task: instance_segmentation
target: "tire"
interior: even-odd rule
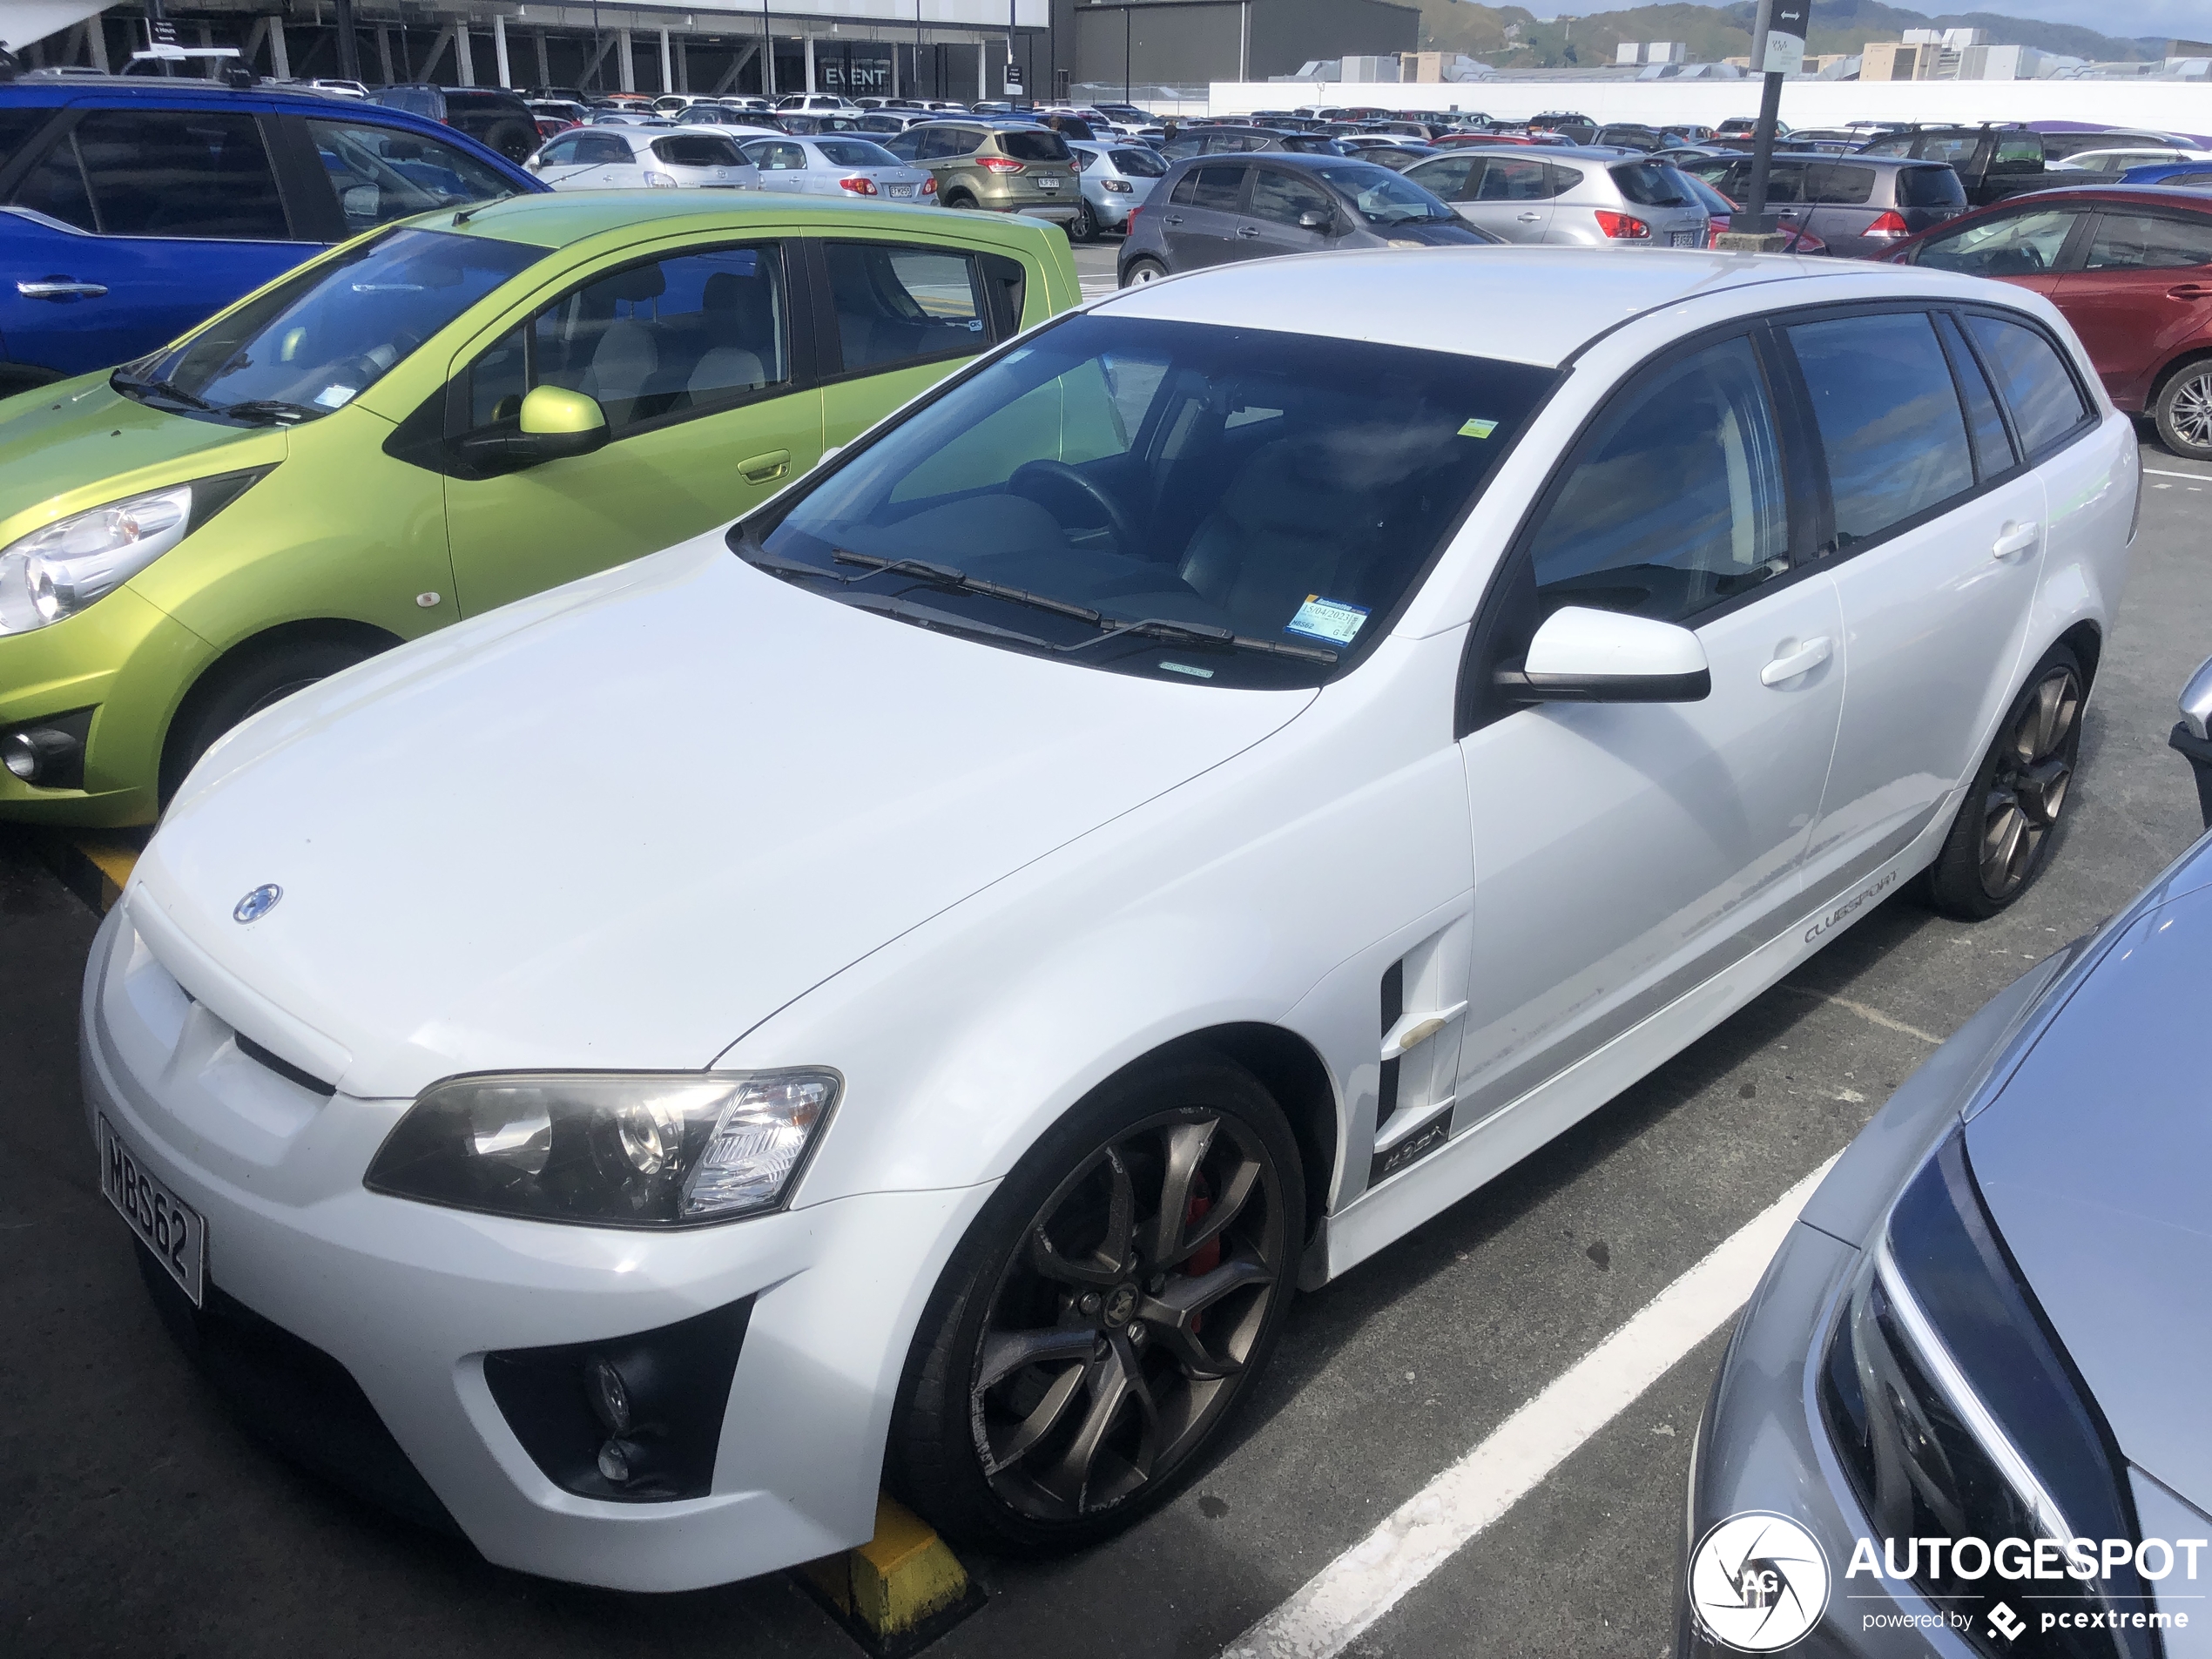
[[[1099,234],[1099,225],[1090,203],[1086,199],[1079,204],[1076,217],[1068,225],[1066,233],[1070,243],[1087,244],[1095,241]]]
[[[1987,920],[2008,907],[2032,887],[2049,861],[2077,761],[2086,686],[2080,664],[2071,648],[2057,645],[2040,661],[2000,726],[1998,735],[1979,766],[1943,849],[1929,871],[1924,894],[1933,909],[1965,921]]]
[[[1120,286],[1124,287],[1146,284],[1164,279],[1170,273],[1162,262],[1148,256],[1131,260],[1121,273]]]
[[[158,800],[165,807],[198,761],[219,738],[246,719],[290,694],[376,655],[376,650],[363,642],[330,638],[284,641],[243,658],[194,687],[172,725],[164,752],[158,783]]]
[[[2178,457],[2212,462],[2212,358],[2190,363],[2171,375],[2159,391],[2152,410],[2161,441]]]
[[[1082,1548],[1116,1534],[1168,1501],[1202,1467],[1237,1400],[1269,1359],[1288,1311],[1304,1238],[1304,1188],[1297,1145],[1272,1096],[1245,1070],[1199,1055],[1142,1069],[1103,1085],[1043,1137],[995,1192],[949,1260],[916,1332],[894,1408],[885,1468],[891,1488],[950,1539],[1009,1554],[1037,1557]],[[1172,1243],[1158,1237],[1163,1207],[1184,1215]],[[1117,1191],[1127,1204],[1116,1228],[1113,1203]]]
[[[971,210],[976,206],[975,199],[965,190],[956,190],[941,198],[941,205],[956,210]]]

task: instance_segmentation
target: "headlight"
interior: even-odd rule
[[[0,549],[0,637],[34,631],[72,616],[117,589],[176,545],[266,473],[266,469],[218,476],[133,496],[58,520]]]
[[[2137,1530],[2109,1431],[2013,1265],[1973,1183],[1962,1133],[1954,1132],[1906,1184],[1857,1278],[1824,1357],[1818,1392],[1823,1419],[1876,1535],[1919,1567],[1912,1581],[1941,1608],[2012,1592],[2003,1541],[2134,1539]],[[2044,1651],[2107,1659],[2148,1653],[2144,1632],[2044,1631]],[[2131,1561],[2101,1577],[2048,1586],[2132,1612],[2152,1605]],[[1986,1653],[2005,1653],[1977,1618],[1964,1634]],[[1913,1541],[1946,1540],[1947,1552],[1913,1552]],[[1958,1556],[1960,1540],[1979,1540],[1981,1547]]]
[[[448,1079],[427,1089],[395,1129],[370,1164],[365,1184],[378,1192],[461,1208],[549,1221],[649,1228],[718,1222],[779,1204],[840,1095],[840,1078],[825,1069],[753,1072],[481,1074]]]

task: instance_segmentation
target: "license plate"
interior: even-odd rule
[[[887,193],[892,198],[912,198],[915,187],[910,184],[893,184],[887,186]]]
[[[1061,181],[1057,177],[1041,177],[1037,181],[1042,189],[1055,192],[1060,188]]]
[[[203,1304],[206,1231],[204,1218],[145,1170],[103,1114],[98,1119],[101,1190],[197,1308]]]
[[[1677,231],[1671,233],[1670,246],[1676,247],[1695,247],[1700,246],[1700,239],[1696,232],[1691,231]]]

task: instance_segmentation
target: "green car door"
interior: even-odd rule
[[[819,461],[823,448],[823,400],[793,297],[796,244],[783,239],[734,238],[604,260],[456,355],[447,400],[448,455],[466,455],[469,438],[516,428],[523,396],[537,386],[556,386],[592,398],[605,416],[607,442],[593,452],[503,472],[454,462],[444,467],[448,536],[459,611],[469,616],[674,543],[741,515]]]

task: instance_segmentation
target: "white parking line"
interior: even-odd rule
[[[2212,473],[2184,472],[2147,468],[2141,469],[2148,475],[2190,479],[2201,482],[2212,481]]]
[[[1332,1659],[1465,1545],[1494,1523],[1743,1305],[1811,1193],[1837,1159],[1831,1157],[1663,1291],[1604,1341],[1511,1415],[1497,1429],[1226,1649],[1223,1659]]]

